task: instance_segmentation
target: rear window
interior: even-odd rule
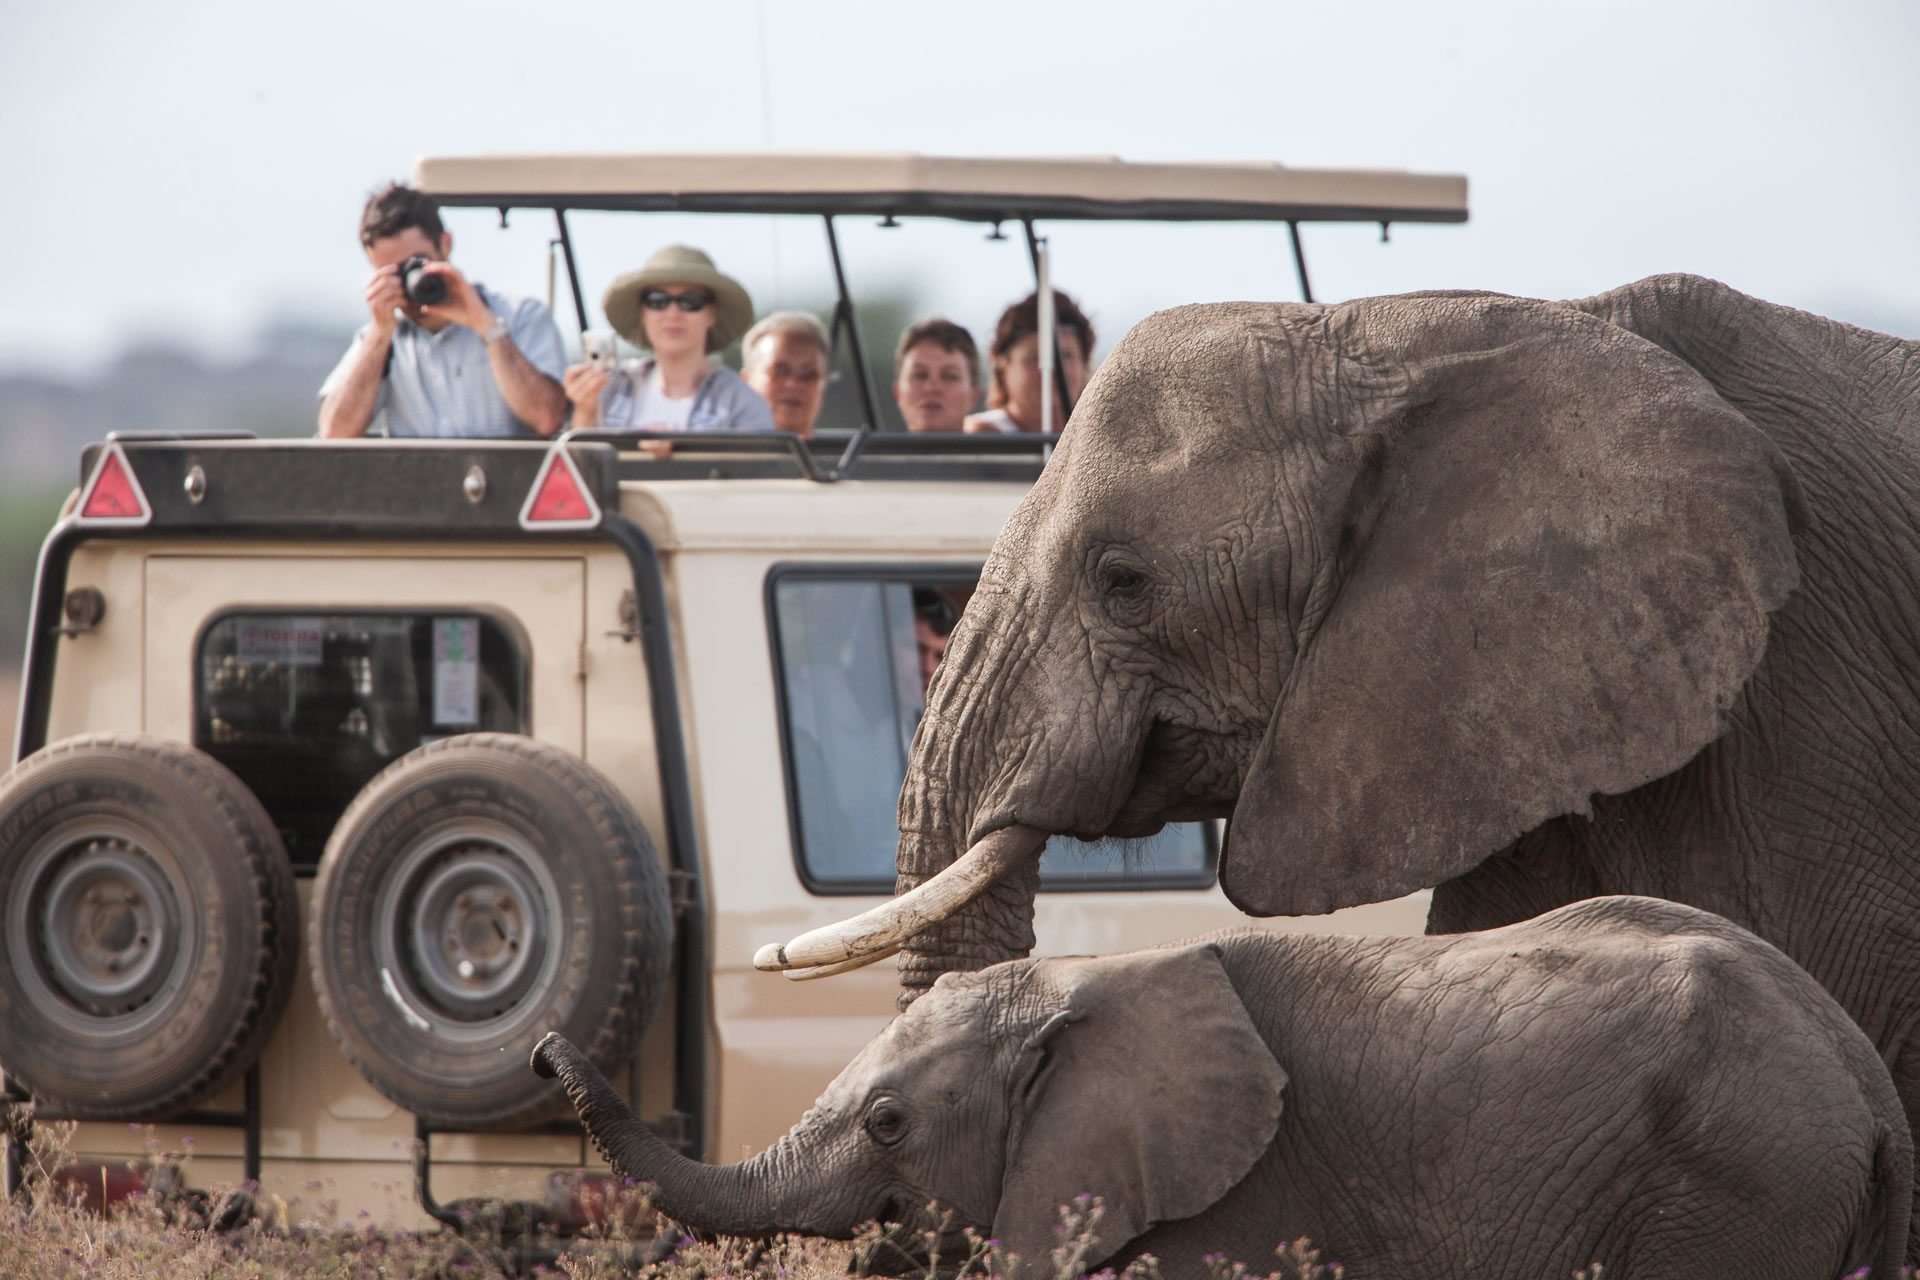
[[[898,799],[912,739],[924,709],[925,678],[945,636],[972,593],[978,571],[785,569],[777,570],[769,585],[792,829],[803,881],[816,893],[891,892],[894,881]],[[1086,843],[1065,838],[1051,841],[1041,863],[1042,889],[1203,888],[1213,884],[1217,850],[1211,824],[1179,824],[1147,840]]]
[[[527,732],[529,721],[525,651],[517,633],[501,620],[480,612],[321,614],[234,612],[217,617],[202,633],[196,657],[194,744],[233,770],[261,801],[279,827],[290,857],[299,867],[316,865],[334,824],[352,797],[382,768],[408,751],[444,736],[479,731]]]

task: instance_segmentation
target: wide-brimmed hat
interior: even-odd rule
[[[736,281],[718,271],[707,254],[689,245],[668,245],[651,255],[641,269],[617,277],[607,288],[602,299],[603,311],[610,326],[639,348],[650,348],[642,323],[641,295],[649,289],[668,284],[696,285],[711,290],[717,301],[718,316],[707,337],[708,352],[719,351],[736,341],[752,323],[753,309],[749,293]]]

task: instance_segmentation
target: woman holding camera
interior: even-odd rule
[[[573,405],[572,427],[617,430],[719,432],[775,430],[767,402],[732,371],[711,360],[711,355],[737,340],[752,321],[752,302],[741,284],[717,271],[708,255],[690,246],[672,245],[655,252],[642,268],[615,279],[602,297],[603,313],[614,330],[651,355],[607,366],[592,362],[568,367],[563,386]]]

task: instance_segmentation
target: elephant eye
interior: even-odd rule
[[[866,1118],[865,1127],[872,1138],[883,1145],[893,1145],[906,1133],[907,1119],[903,1111],[892,1102],[882,1101],[870,1109]]]
[[[1125,562],[1104,565],[1101,574],[1101,588],[1106,597],[1118,599],[1127,599],[1141,594],[1149,584],[1145,573]]]
[[[1139,626],[1146,623],[1154,581],[1148,566],[1133,554],[1123,551],[1112,551],[1103,556],[1096,570],[1095,580],[1100,596],[1101,606],[1112,621],[1123,626]]]

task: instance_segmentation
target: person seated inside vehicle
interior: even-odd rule
[[[949,598],[938,590],[916,587],[913,591],[914,627],[922,694],[926,691],[942,659],[957,618],[957,613]]]
[[[979,351],[967,329],[941,317],[919,322],[905,330],[896,349],[896,380],[892,389],[908,432],[959,432],[979,398]]]
[[[707,254],[688,245],[670,245],[654,253],[640,269],[615,278],[602,297],[602,309],[611,328],[650,355],[621,362],[610,371],[582,363],[567,368],[564,381],[576,429],[597,427],[611,430],[711,432],[770,431],[774,425],[766,401],[736,374],[710,358],[738,338],[753,319],[749,293],[737,282],[718,271]]]
[[[547,307],[535,299],[509,297],[470,280],[447,260],[453,244],[433,199],[403,184],[390,184],[370,197],[363,208],[359,237],[374,272],[363,293],[371,316],[319,390],[318,434],[324,438],[362,438],[382,413],[388,437],[506,437],[551,436],[566,422],[568,406],[560,381],[565,357],[560,335]]]
[[[1043,428],[1038,329],[1038,292],[1009,306],[1000,316],[990,350],[992,369],[987,411],[967,416],[965,430],[970,433],[997,432],[1005,433],[1038,432]],[[1059,369],[1065,379],[1069,396],[1077,401],[1090,375],[1094,333],[1090,320],[1066,293],[1054,290],[1054,308],[1059,351]],[[1054,400],[1052,424],[1056,433],[1064,424],[1067,410],[1055,386],[1048,389]]]
[[[831,340],[825,327],[813,314],[796,311],[781,311],[763,318],[749,330],[743,343],[743,378],[769,403],[774,427],[810,440],[822,405],[832,360]]]

